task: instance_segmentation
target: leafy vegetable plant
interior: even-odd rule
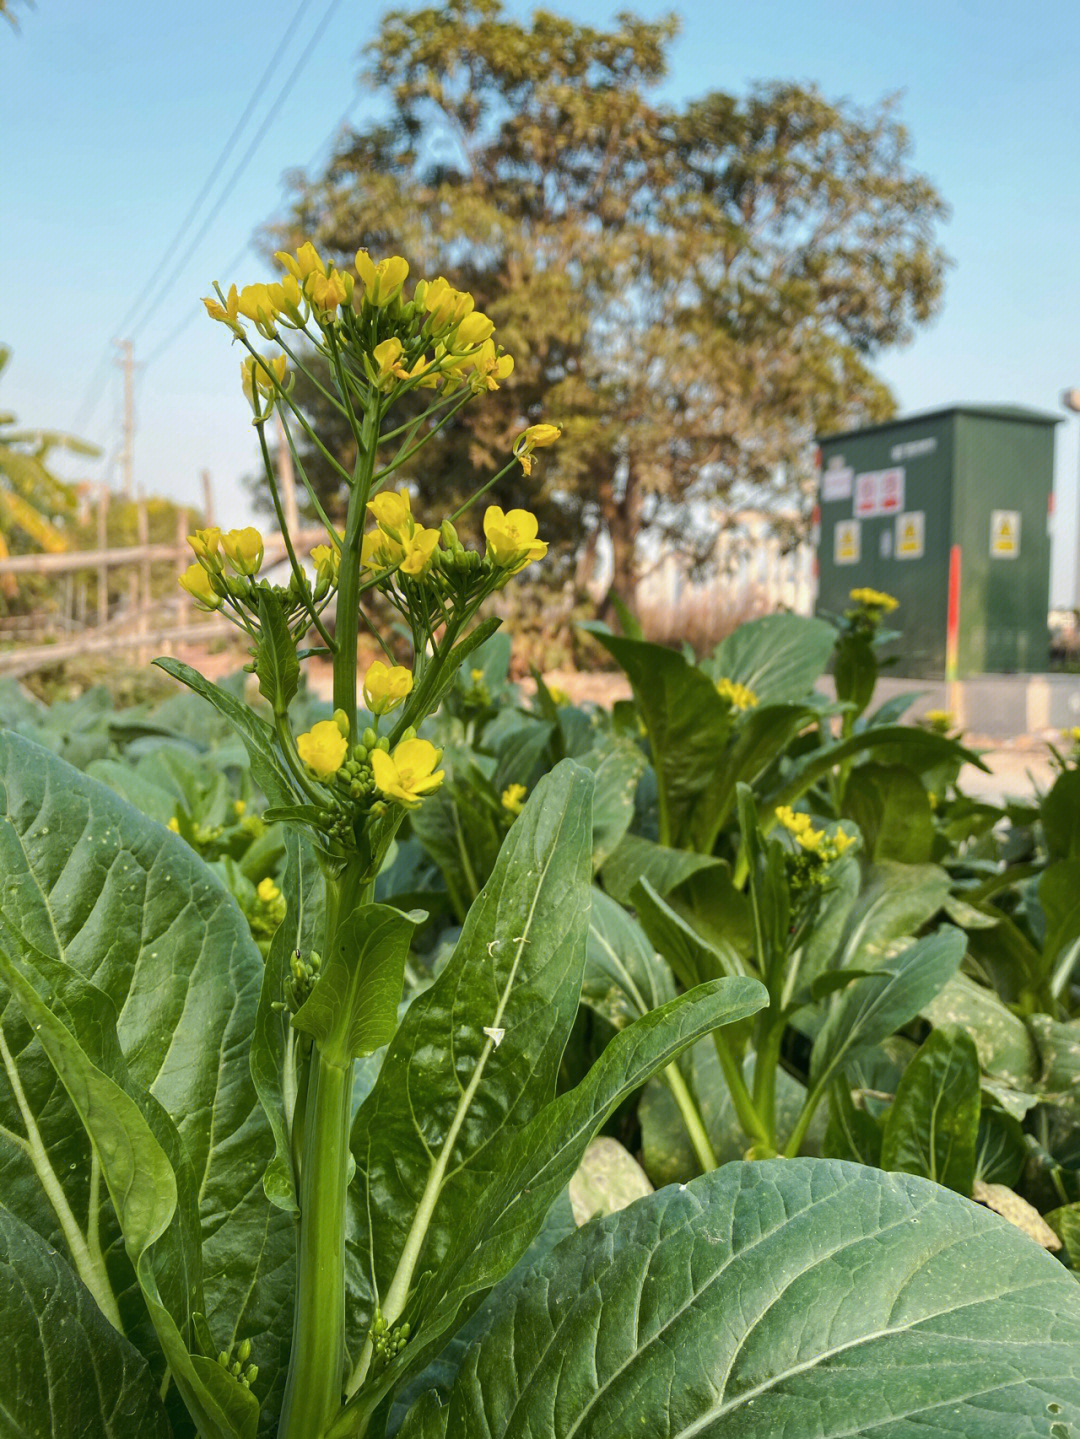
[[[963,941],[950,931],[837,971],[819,902],[810,834],[826,835],[790,810],[788,842],[769,835],[742,780],[765,786],[774,812],[835,771],[838,760],[903,742],[951,756],[950,744],[887,727],[826,739],[819,705],[779,697],[741,720],[746,678],[690,673],[675,654],[652,689],[629,648],[643,642],[604,640],[632,673],[650,742],[656,834],[630,833],[648,778],[639,746],[613,730],[596,744],[541,687],[537,713],[489,713],[493,623],[479,615],[484,600],[545,550],[527,511],[487,508],[484,551],[467,550],[449,520],[426,529],[394,473],[459,408],[510,374],[489,320],[441,278],[405,292],[408,265],[357,254],[354,272],[325,262],[309,244],[281,258],[285,278],[207,302],[249,353],[243,375],[277,505],[265,424],[272,408],[318,446],[288,382],[314,348],[334,379],[326,395],[354,434],[344,533],[328,522],[312,576],[287,536],[286,584],[262,578],[263,540],[253,529],[192,535],[196,560],[183,582],[199,604],[245,631],[261,700],[160,661],[233,727],[267,804],[260,834],[240,834],[218,784],[160,758],[152,773],[82,774],[20,733],[0,737],[0,1303],[10,1355],[0,1384],[0,1434],[208,1439],[871,1433],[1065,1436],[1080,1422],[1080,1297],[1072,1276],[1017,1229],[945,1187],[911,1175],[814,1157],[734,1162],[568,1234],[563,1195],[593,1134],[654,1075],[688,1114],[680,1055],[706,1043],[744,1086],[741,1051],[755,1042],[749,1102],[762,1127],[762,1153],[785,1147],[777,1130],[776,1039],[807,1004],[832,995],[820,1017],[794,1136],[803,1136],[836,1075],[936,994],[942,971],[955,972]],[[423,973],[409,976],[414,939],[428,920],[424,871],[407,845],[428,845],[449,893],[457,940]],[[723,873],[734,903],[752,907],[750,959],[700,933],[694,875]],[[626,977],[605,1044],[566,1076],[582,999],[597,1005],[597,962]],[[356,664],[367,599],[376,590],[401,615],[409,663]],[[317,652],[333,666],[332,716],[314,719],[300,693],[301,666]],[[471,780],[448,779],[439,726],[486,745]],[[970,1047],[940,1042],[904,1075],[913,1095],[945,1065],[970,1068]],[[557,427],[537,423],[520,435],[507,468],[530,470]],[[491,825],[487,852],[451,836],[469,807]],[[968,1163],[961,1141],[934,1135],[938,1179]],[[844,864],[852,833],[837,820],[815,864]],[[426,412],[401,420],[399,401],[430,389]],[[899,1120],[886,1135],[898,1157],[913,1145]],[[241,911],[241,877],[267,912]]]

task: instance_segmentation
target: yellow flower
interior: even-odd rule
[[[404,348],[399,337],[390,337],[373,348],[372,357],[375,363],[374,381],[383,390],[391,388],[395,379],[410,379],[410,373],[399,361]]]
[[[733,709],[744,711],[758,704],[758,697],[750,688],[740,683],[725,677],[716,682],[716,689],[722,698],[728,700]]]
[[[340,550],[335,546],[322,544],[315,547],[310,551],[310,556],[316,565],[317,575],[320,581],[325,578],[328,587],[338,581],[340,565]]]
[[[413,677],[410,671],[402,666],[389,666],[378,660],[370,665],[363,681],[363,693],[366,706],[372,714],[381,716],[390,713],[402,703],[413,689]]]
[[[494,331],[494,324],[488,316],[478,311],[471,311],[461,321],[454,333],[451,347],[456,352],[470,349],[487,341]]]
[[[174,833],[179,834],[180,830],[179,822],[175,814],[167,823],[167,828]]]
[[[527,787],[519,783],[512,783],[501,794],[501,805],[514,816],[519,815],[524,807],[525,799],[527,792]]]
[[[409,263],[399,255],[374,263],[365,249],[360,249],[355,256],[355,266],[365,290],[365,298],[373,306],[381,309],[399,294],[409,273]]]
[[[444,771],[435,769],[442,752],[425,739],[412,739],[399,742],[391,755],[380,749],[373,750],[371,757],[372,768],[376,786],[384,795],[408,807],[415,807],[424,795],[438,787],[444,777]]]
[[[251,576],[257,574],[263,563],[264,545],[262,537],[253,526],[238,530],[232,530],[222,537],[221,544],[226,558],[235,571],[240,575]]]
[[[550,686],[548,691],[551,699],[554,704],[559,707],[569,706],[571,703],[571,696],[564,689],[554,686]]]
[[[415,301],[429,312],[432,334],[441,334],[459,324],[474,309],[475,303],[473,296],[467,292],[461,292],[449,285],[445,278],[441,276],[434,281],[422,281],[416,286]]]
[[[850,591],[850,600],[856,604],[872,610],[879,610],[883,613],[891,613],[899,607],[899,601],[894,597],[886,593],[869,588],[858,588]]]
[[[344,762],[348,751],[348,739],[343,736],[334,720],[325,720],[315,724],[310,731],[298,736],[296,742],[297,750],[302,761],[320,778],[327,778],[335,774]]]
[[[304,319],[305,297],[298,280],[293,274],[287,274],[281,281],[268,284],[266,288],[270,302],[277,312],[286,314],[295,325],[301,325]]]
[[[247,803],[242,799],[236,799],[233,803],[233,808],[235,815],[239,818],[245,814],[247,809]]]
[[[209,612],[218,610],[222,607],[223,601],[212,588],[209,574],[201,564],[191,564],[179,578],[179,583],[193,598],[198,607]]]
[[[385,490],[379,493],[366,506],[381,529],[393,539],[399,541],[416,527],[411,511],[411,501],[409,491],[403,488],[396,492]]]
[[[271,338],[278,313],[270,297],[269,287],[263,283],[246,286],[241,290],[238,299],[239,313],[256,323],[261,332]]]
[[[326,275],[326,267],[312,243],[308,241],[301,246],[294,257],[286,252],[276,252],[275,258],[302,287],[312,274]]]
[[[332,314],[342,305],[351,301],[354,288],[354,282],[352,276],[332,268],[327,276],[317,272],[312,272],[304,283],[304,291],[315,309],[327,315]]]
[[[187,541],[199,561],[209,569],[220,571],[221,567],[219,552],[222,535],[219,527],[209,527],[195,532],[187,537]]]
[[[775,812],[777,819],[793,838],[799,849],[827,864],[838,858],[855,842],[853,837],[840,830],[830,837],[824,830],[815,829],[809,814],[794,811],[790,806],[779,806]]]
[[[390,538],[383,530],[377,529],[364,536],[361,552],[361,562],[364,567],[376,570],[389,570],[398,565],[405,555],[403,547]]]
[[[538,523],[535,515],[522,509],[514,509],[507,513],[497,506],[489,506],[485,513],[483,526],[487,544],[487,556],[495,565],[511,574],[516,574],[531,562],[546,555],[548,545],[537,538]]]
[[[215,320],[226,324],[238,335],[243,333],[243,328],[238,319],[239,311],[239,297],[237,288],[235,284],[230,287],[224,307],[217,299],[210,297],[203,297],[203,303],[210,317]]]
[[[242,384],[244,393],[256,414],[270,414],[277,388],[284,389],[287,370],[287,358],[283,354],[275,357],[263,356],[257,360],[251,356],[242,361]],[[260,411],[256,398],[256,393],[268,396],[269,403],[265,411]]]
[[[561,427],[546,423],[540,423],[527,428],[513,445],[513,453],[519,460],[526,475],[531,474],[533,463],[533,451],[537,448],[547,447],[555,443],[561,435]]]
[[[271,904],[282,896],[279,888],[270,877],[265,877],[257,886],[257,896],[265,904]]]
[[[484,341],[476,355],[465,361],[461,368],[464,373],[472,371],[471,385],[474,390],[494,391],[498,389],[500,382],[508,377],[514,369],[514,361],[511,355],[497,353],[494,342],[489,339]]]

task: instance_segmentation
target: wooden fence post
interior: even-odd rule
[[[97,620],[98,626],[103,628],[108,623],[108,566],[104,562],[99,565],[98,572]],[[109,498],[109,492],[106,484],[102,483],[99,489],[97,520],[98,551],[105,551],[107,547],[107,521]]]

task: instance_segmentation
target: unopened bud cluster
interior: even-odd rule
[[[237,1348],[236,1357],[232,1359],[232,1349],[221,1351],[217,1357],[218,1364],[230,1374],[244,1389],[249,1389],[256,1379],[259,1371],[257,1366],[249,1363],[252,1348],[250,1340],[244,1339]]]

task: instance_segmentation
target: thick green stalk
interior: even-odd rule
[[[761,1119],[769,1137],[770,1144],[775,1148],[776,1140],[776,1077],[780,1059],[780,1048],[786,1023],[784,1015],[777,1015],[772,1009],[764,1011],[758,1027],[758,1041],[756,1046],[753,1088],[753,1101],[756,1112]]]
[[[704,1174],[718,1167],[718,1159],[712,1145],[699,1110],[677,1064],[673,1062],[664,1070],[664,1076],[681,1114],[697,1158]]]
[[[310,1057],[302,1145],[297,1280],[292,1344],[278,1439],[319,1439],[341,1402],[345,1346],[345,1235],[353,1063],[344,1053],[326,1052],[315,1044]],[[327,876],[327,904],[323,935],[323,954],[330,955],[342,920],[351,913],[359,897],[355,876],[349,872],[338,878]]]
[[[758,1145],[771,1146],[772,1142],[767,1128],[756,1108],[746,1084],[740,1061],[732,1052],[721,1033],[715,1030],[713,1034],[715,1050],[741,1126],[746,1134]]]
[[[341,552],[337,601],[337,649],[334,660],[334,707],[345,712],[349,721],[349,732],[355,739],[357,674],[357,618],[359,611],[361,555],[366,509],[375,462],[379,423],[378,410],[374,409],[364,413],[361,427],[356,469]]]

